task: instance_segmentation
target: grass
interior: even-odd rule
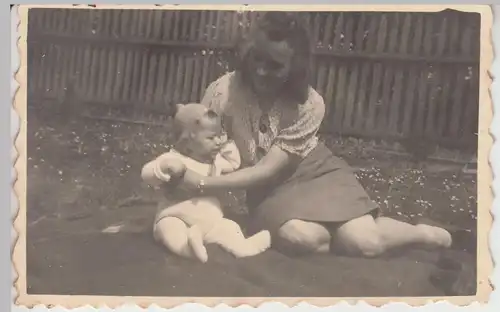
[[[41,117],[30,111],[28,125],[28,236],[42,240],[50,236],[103,229],[117,223],[138,224],[138,228],[150,227],[149,221],[154,214],[153,196],[140,179],[140,171],[143,164],[166,150],[170,144],[168,126],[160,127],[69,118]],[[466,176],[459,174],[460,167],[438,171],[435,163],[418,166],[405,160],[384,158],[380,160],[367,154],[360,146],[326,138],[331,149],[356,167],[356,175],[371,197],[380,204],[383,214],[407,220],[418,217],[425,217],[464,229],[475,230],[477,212],[476,185],[475,176]]]

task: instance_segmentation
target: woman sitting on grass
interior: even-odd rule
[[[413,245],[438,248],[448,248],[451,244],[451,234],[444,229],[424,224],[412,225],[379,215],[379,208],[369,197],[357,180],[350,167],[342,160],[332,155],[329,149],[318,140],[317,133],[325,113],[325,105],[322,98],[309,84],[310,39],[306,30],[294,13],[269,12],[260,19],[240,50],[240,64],[236,71],[228,73],[210,84],[201,103],[222,116],[225,129],[240,151],[244,168],[226,175],[205,177],[188,170],[184,176],[182,187],[208,194],[228,190],[247,190],[247,202],[249,210],[249,227],[254,233],[263,229],[271,231],[273,246],[285,251],[302,252],[328,252],[333,249],[352,255],[371,257],[379,255],[392,248]]]

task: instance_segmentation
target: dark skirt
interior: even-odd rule
[[[254,232],[264,229],[274,232],[289,220],[295,219],[325,223],[341,223],[371,213],[378,211],[378,205],[370,199],[368,195],[355,176],[351,167],[343,160],[334,156],[324,144],[320,143],[298,166],[294,172],[290,171],[283,176],[276,179],[273,183],[257,189],[247,191],[247,200],[250,216],[249,231]]]

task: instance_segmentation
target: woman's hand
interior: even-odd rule
[[[179,187],[180,187],[187,191],[198,192],[200,191],[200,185],[203,178],[203,176],[191,170],[186,170],[180,183]]]
[[[201,195],[200,188],[199,189],[200,181],[204,177],[188,169],[184,172],[183,176],[173,179],[168,183],[163,183],[163,190],[169,197],[174,198],[178,198],[187,199],[199,196]]]

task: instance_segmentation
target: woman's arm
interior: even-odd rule
[[[239,170],[222,176],[203,178],[199,183],[203,192],[209,192],[223,190],[231,190],[245,189],[262,185],[280,175],[285,170],[293,170],[293,166],[298,163],[299,158],[282,150],[278,147],[274,146],[269,151],[256,165]]]
[[[222,176],[206,177],[200,175],[188,169],[184,175],[182,187],[192,190],[196,189],[204,195],[213,196],[218,196],[221,192],[225,192],[233,190],[244,190],[250,188],[259,186],[269,182],[286,170],[294,170],[293,165],[298,163],[299,158],[280,149],[276,146],[271,148],[269,152],[254,166],[245,168]]]

